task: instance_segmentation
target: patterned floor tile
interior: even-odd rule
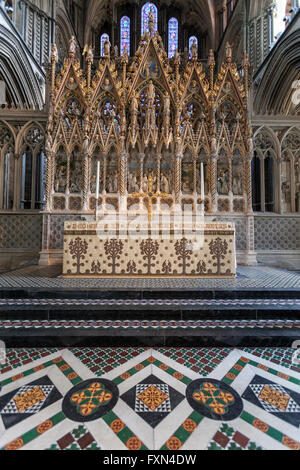
[[[173,388],[155,376],[151,375],[145,379],[134,387],[121,396],[121,399],[127,403],[140,417],[152,427],[154,428],[168,416],[184,398],[184,396]]]
[[[209,444],[207,450],[231,450],[229,451],[236,450],[264,450],[255,443],[250,441],[250,439],[238,431],[237,431],[224,422]]]
[[[6,351],[5,364],[0,364],[0,374],[3,374],[19,367],[25,366],[30,363],[37,360],[48,356],[60,350],[58,348],[54,348],[48,349],[50,348],[27,349],[23,348],[17,349],[7,348]]]
[[[256,375],[253,379],[244,393],[242,397],[246,400],[279,418],[297,427],[298,428],[300,424],[300,394],[260,376]]]
[[[60,277],[58,268],[55,269],[43,268],[35,266],[3,274],[0,275],[0,287],[30,287],[86,289],[94,288],[103,289],[175,289],[244,289],[268,289],[266,288],[296,289],[300,289],[300,274],[276,268],[263,266],[253,267],[249,267],[239,266],[237,272],[237,279],[231,279],[157,279],[153,278],[135,279],[64,279]]]
[[[70,432],[58,439],[56,443],[52,444],[49,448],[44,450],[101,450],[101,448],[92,435],[88,430],[85,425],[80,425],[75,428]]]
[[[158,350],[163,354],[190,369],[194,372],[198,373],[202,376],[206,376],[213,372],[213,371],[228,355],[233,350],[230,348],[192,348],[188,349],[184,348],[159,348]]]
[[[244,351],[250,353],[259,358],[265,359],[274,363],[275,364],[282,366],[296,372],[300,373],[300,366],[294,365],[292,361],[292,357],[295,351],[294,349],[290,348],[243,348]]]
[[[42,410],[51,405],[62,398],[62,396],[49,378],[50,377],[45,376],[11,392],[0,397],[0,413],[5,429],[12,427],[31,416],[38,413]]]
[[[71,450],[91,449],[120,450],[124,449],[137,450],[157,449],[166,450],[300,450],[299,430],[300,418],[300,402],[299,398],[300,374],[264,358],[269,349],[259,351],[262,357],[255,356],[256,348],[247,350],[214,348],[72,348],[55,352],[43,362],[38,350],[36,355],[37,359],[28,365],[21,365],[2,374],[0,397],[0,450],[32,449]],[[15,350],[17,358],[20,351]],[[271,358],[276,356],[276,350]]]

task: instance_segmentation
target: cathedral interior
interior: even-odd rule
[[[18,0],[0,0],[0,450],[198,450],[300,450],[300,378],[299,339],[300,285],[300,0]],[[145,213],[148,225],[158,216],[161,236],[168,216],[182,216],[188,206],[189,215],[201,214],[206,244],[202,255],[193,254],[187,240],[164,242],[149,240],[127,242],[111,239],[100,245],[94,223],[124,213],[130,219]]]

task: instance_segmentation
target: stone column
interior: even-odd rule
[[[20,163],[21,159],[19,153],[15,155],[14,175],[14,196],[13,207],[13,211],[17,211],[20,207],[20,197],[19,197],[21,185],[21,178],[19,177],[20,173],[19,166],[20,168]]]
[[[211,210],[214,214],[217,210],[217,159],[215,154],[212,154],[210,158],[209,165],[209,183],[211,198]]]
[[[291,203],[291,212],[295,213],[296,211],[296,171],[294,157],[295,156],[291,157],[289,161],[290,167],[291,180],[290,183]],[[281,185],[280,187],[280,194],[281,192]],[[281,167],[280,169],[280,175],[281,173]]]
[[[143,167],[145,155],[144,153],[140,153],[140,166],[139,171],[140,187],[140,192],[142,192],[142,188],[143,174]]]
[[[162,156],[163,155],[159,154],[157,156],[157,170],[156,174],[157,180],[157,186],[156,191],[158,194],[161,190],[160,182],[161,176],[161,162]]]
[[[124,151],[119,157],[119,192],[121,196],[125,196],[127,192],[127,168],[128,154]]]
[[[181,193],[181,168],[183,156],[182,152],[178,152],[175,157],[174,173],[175,173],[174,178],[175,200],[175,204],[178,204],[179,202],[180,197]]]
[[[89,185],[89,169],[91,157],[87,152],[84,156],[83,165],[83,192],[82,190],[83,198],[83,210],[86,211],[88,210],[88,205]]]
[[[233,198],[232,179],[232,155],[229,155],[228,158],[228,192],[230,203],[230,211],[232,214],[233,210]]]
[[[104,196],[106,193],[106,183],[107,165],[107,157],[103,155],[102,159],[100,160],[103,164],[103,171],[102,190]]]
[[[246,209],[248,214],[252,214],[253,213],[252,202],[252,183],[251,164],[251,160],[252,162],[251,156],[248,156],[245,162],[244,181],[244,185],[245,185],[244,189],[244,193],[246,193],[247,201],[247,209]]]
[[[194,194],[197,194],[197,160],[195,156],[193,159],[193,190]]]
[[[50,211],[51,209],[51,200],[53,184],[53,176],[54,158],[54,154],[51,152],[46,152],[46,187],[45,194],[46,198],[45,211]]]
[[[121,212],[125,212],[127,208],[126,200],[127,190],[127,168],[128,156],[127,152],[123,151],[119,157],[119,199],[120,197],[119,210]]]

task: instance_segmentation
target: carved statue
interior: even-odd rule
[[[45,144],[45,148],[46,154],[51,152],[52,148],[52,138],[50,134],[48,134],[46,138]]]
[[[89,146],[89,139],[86,137],[85,136],[83,143],[83,153],[84,155],[88,154]]]
[[[148,20],[148,27],[150,35],[150,36],[154,36],[155,30],[155,13],[152,6],[151,6],[149,11]]]
[[[228,183],[228,172],[223,170],[222,169],[219,173],[218,180],[218,193],[221,195],[227,195],[229,190]]]
[[[180,55],[178,51],[178,49],[176,49],[174,57],[174,61],[175,65],[179,66],[180,65],[180,61],[181,61]]]
[[[197,59],[198,55],[198,49],[196,40],[194,39],[193,41],[191,51],[192,49],[192,57],[193,59]]]
[[[76,55],[77,49],[77,44],[74,36],[73,35],[69,41],[69,54],[71,57]]]
[[[56,44],[52,44],[51,47],[51,58],[53,58],[56,64],[57,62],[58,64],[58,52]]]
[[[229,42],[227,42],[226,44],[225,51],[227,60],[228,59],[232,59],[232,48]]]
[[[119,52],[118,47],[116,44],[114,47],[114,56],[117,58],[119,56]]]
[[[145,173],[142,181],[142,190],[145,194],[146,192],[147,194],[149,185],[148,181],[148,178],[146,174]]]
[[[150,108],[154,107],[155,93],[155,88],[153,84],[152,80],[150,80],[148,88],[147,99],[148,108]]]
[[[169,117],[170,115],[170,97],[168,93],[164,96],[164,111],[165,115]]]
[[[104,42],[103,48],[104,52],[104,56],[109,58],[110,56],[110,50],[111,44],[109,40],[110,39],[106,39]]]
[[[132,129],[135,129],[137,125],[138,104],[138,98],[139,98],[138,94],[134,94],[132,99],[130,108],[131,116],[131,125]]]
[[[129,193],[139,192],[139,185],[137,180],[137,176],[133,173],[129,173],[128,178],[128,189]]]
[[[91,45],[88,48],[86,58],[87,60],[93,62],[94,58],[94,50]]]
[[[161,178],[160,185],[162,193],[170,194],[170,187],[169,182],[164,173],[163,175],[162,173]]]
[[[125,44],[123,51],[122,57],[124,62],[127,63],[128,63],[129,58],[128,55],[127,47]]]
[[[58,192],[64,192],[66,187],[66,178],[67,170],[65,165],[61,164],[58,168],[56,176],[55,185],[55,191]]]

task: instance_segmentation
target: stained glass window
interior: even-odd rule
[[[196,41],[197,47],[198,50],[198,40],[196,36],[191,36],[189,39],[189,45],[190,59],[192,56],[192,50],[193,42]]]
[[[176,49],[178,49],[178,21],[176,18],[172,18],[169,20],[168,27],[168,57],[171,58],[175,55]]]
[[[103,56],[104,56],[104,44],[106,40],[109,40],[109,35],[107,33],[103,33],[105,34],[102,34],[100,42],[100,55]]]
[[[146,31],[150,30],[148,28],[148,17],[150,9],[152,8],[154,12],[155,25],[155,29],[157,32],[158,26],[158,13],[157,8],[153,3],[149,2],[148,2],[143,6],[141,15],[141,32],[142,36]]]
[[[121,39],[121,43],[120,52],[122,56],[125,46],[129,57],[130,55],[130,20],[127,16],[123,16],[121,20],[121,36],[120,34]]]

